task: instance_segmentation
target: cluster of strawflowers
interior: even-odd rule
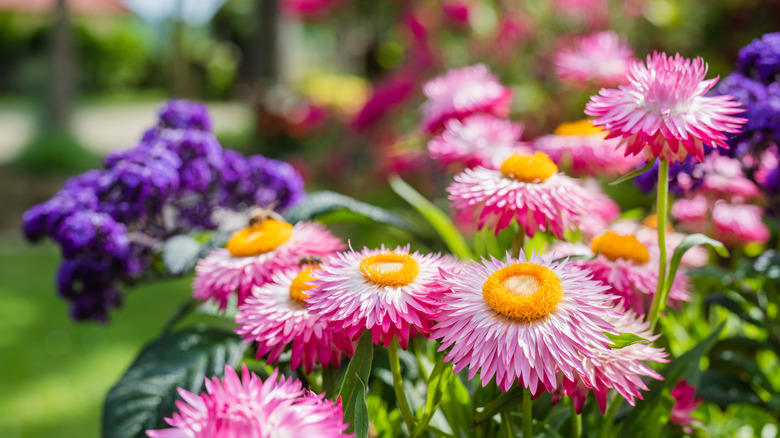
[[[451,71],[425,84],[421,129],[432,136],[428,146],[431,156],[457,173],[447,190],[459,224],[499,233],[517,224],[513,250],[500,259],[494,255],[480,260],[412,251],[411,246],[351,249],[321,225],[306,221],[290,224],[274,213],[256,214],[221,247],[198,262],[193,288],[196,299],[216,302],[222,310],[236,305],[236,333],[257,346],[257,357],[278,364],[289,350],[290,368],[337,367],[355,351],[356,342],[365,334],[389,350],[391,360],[417,336],[439,341],[444,360],[488,386],[493,378],[503,392],[519,384],[532,399],[548,391],[555,403],[568,396],[579,414],[591,392],[603,414],[611,389],[633,405],[647,387],[643,378],[662,379],[646,362],[666,362],[666,352],[651,345],[659,312],[669,303],[678,304],[689,299],[684,267],[702,263],[695,253],[688,253],[678,274],[666,278],[667,250],[684,236],[667,230],[666,217],[669,164],[692,158],[707,163],[705,147],[727,149],[746,121],[737,115],[745,110],[728,94],[707,94],[717,79],[705,80],[707,65],[701,60],[655,53],[645,61],[627,60],[624,83],[592,97],[585,110],[592,120],[561,124],[552,134],[530,142],[521,141],[522,126],[507,120],[512,95],[483,64]],[[145,163],[160,161],[159,167],[176,171],[143,173],[140,184],[98,185],[86,177],[69,182],[56,199],[67,208],[36,207],[26,218],[29,236],[49,235],[61,243],[66,260],[80,260],[77,249],[99,244],[99,253],[111,255],[123,269],[145,249],[129,237],[135,230],[154,239],[154,226],[170,235],[171,224],[208,229],[212,223],[197,213],[252,204],[268,205],[272,199],[257,199],[259,193],[277,196],[275,205],[286,206],[299,197],[298,186],[282,178],[254,178],[254,186],[237,190],[253,172],[225,172],[225,164],[211,166],[204,143],[189,138],[208,134],[187,122],[184,130],[163,120],[170,109],[162,111],[160,127],[147,134],[142,145]],[[298,436],[346,436],[341,403],[307,391],[300,382],[272,375],[264,382],[244,367],[241,378],[228,366],[224,379],[206,380],[205,392],[197,396],[181,389],[177,413],[166,420],[171,428],[146,432],[153,437],[269,436],[287,431]],[[613,177],[659,159],[659,206],[657,214],[642,221],[617,220],[619,208],[588,179],[576,180],[560,171],[559,166],[580,177]],[[694,389],[683,383],[671,393],[679,401],[670,419],[679,424],[691,422]],[[544,252],[524,251],[525,239],[541,232],[559,239]],[[103,174],[121,176],[117,163],[136,164],[133,152],[108,158]],[[86,210],[90,216],[89,232],[75,232],[69,221]],[[612,340],[627,333],[646,340],[617,348]],[[407,427],[413,426],[403,393],[396,393]],[[198,186],[205,169],[219,169],[207,184]],[[145,182],[168,175],[177,183]],[[716,162],[714,174],[733,182],[733,175],[724,175]],[[166,223],[164,211],[172,206],[176,217]],[[705,177],[701,187],[720,194]],[[236,201],[237,192],[256,195]],[[601,37],[599,44],[615,44],[609,37]],[[76,188],[89,187],[84,198]],[[757,72],[764,65],[752,58]],[[177,112],[176,121],[189,117]]]

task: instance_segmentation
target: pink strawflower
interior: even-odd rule
[[[560,80],[573,82],[584,85],[596,84],[604,86],[613,86],[626,83],[629,66],[634,60],[632,48],[621,42],[617,34],[612,31],[604,31],[575,39],[573,49],[567,48],[560,50],[556,55],[555,61],[556,73]]]
[[[440,300],[447,288],[440,283],[439,268],[452,269],[457,265],[452,259],[435,254],[424,255],[417,252],[411,253],[408,246],[391,250],[384,247],[380,249],[364,249],[360,252],[348,251],[338,253],[327,260],[316,273],[317,281],[311,282],[315,287],[306,301],[310,311],[321,313],[323,318],[328,320],[332,330],[344,331],[353,339],[361,335],[365,329],[371,330],[374,342],[389,346],[395,336],[403,349],[407,349],[409,337],[417,331],[428,335],[438,309]]]
[[[563,237],[564,229],[575,229],[580,222],[580,215],[586,212],[585,189],[574,180],[563,174],[558,172],[557,166],[542,152],[537,152],[533,155],[514,154],[502,162],[499,170],[490,169],[483,167],[468,169],[454,177],[455,181],[447,188],[452,205],[462,220],[475,221],[479,230],[488,224],[497,234],[516,219],[528,236],[532,236],[538,231],[550,231],[559,238]]]
[[[670,423],[681,426],[686,433],[691,434],[694,430],[690,425],[697,420],[690,415],[697,410],[698,406],[702,403],[703,399],[695,399],[696,389],[688,384],[686,380],[681,379],[672,391],[671,395],[675,400],[675,404],[670,415]]]
[[[286,347],[290,346],[291,353],[290,366],[295,370],[301,363],[308,374],[313,371],[315,363],[319,363],[324,367],[331,365],[337,368],[343,358],[352,355],[353,349],[352,341],[345,333],[327,329],[327,322],[316,313],[307,308],[304,301],[311,286],[306,283],[317,276],[316,269],[294,270],[277,273],[273,276],[273,282],[253,288],[252,295],[240,306],[236,321],[239,326],[235,331],[247,342],[257,342],[257,358],[267,355],[266,363],[276,363]]]
[[[760,189],[749,179],[745,175],[742,169],[742,164],[739,160],[713,153],[708,155],[705,159],[704,170],[705,174],[700,191],[711,197],[739,202],[746,201],[759,197],[761,193]]]
[[[762,208],[756,205],[744,204],[731,204],[721,200],[716,201],[712,209],[712,219],[714,227],[713,233],[715,238],[729,245],[736,246],[741,246],[749,242],[760,243],[765,243],[769,240],[770,234],[768,227],[764,224],[762,219],[764,212]]]
[[[671,208],[671,216],[686,226],[686,228],[704,232],[704,222],[709,217],[710,213],[709,203],[703,194],[699,194],[689,199],[679,199],[674,202]]]
[[[553,134],[538,138],[533,144],[536,149],[546,153],[559,165],[567,165],[569,173],[576,176],[613,177],[625,174],[633,170],[642,161],[641,157],[633,156],[627,156],[619,149],[620,139],[605,139],[607,133],[596,127],[588,120],[584,120],[576,122],[560,124]]]
[[[671,162],[676,160],[682,162],[689,153],[703,162],[703,145],[727,148],[725,133],[736,133],[747,120],[732,115],[745,111],[731,95],[705,96],[706,92],[714,86],[718,78],[706,80],[707,64],[700,58],[690,60],[677,55],[669,57],[664,53],[655,53],[647,58],[647,66],[637,61],[631,65],[628,77],[630,83],[615,89],[603,89],[587,103],[585,113],[596,117],[592,123],[612,132],[606,138],[623,137],[626,147],[626,155],[636,155],[643,153],[646,160],[650,161],[658,157]]]
[[[213,299],[224,309],[232,295],[237,294],[238,305],[242,305],[250,294],[253,286],[261,286],[271,281],[275,273],[297,267],[302,258],[310,256],[323,257],[345,248],[344,244],[319,224],[304,222],[291,226],[271,219],[259,225],[253,225],[235,233],[228,243],[227,248],[217,249],[199,261],[195,269],[196,275],[193,287],[193,295],[196,299],[205,300]]]
[[[529,153],[530,149],[520,141],[523,130],[523,126],[504,119],[485,114],[475,114],[462,120],[452,119],[445,122],[445,130],[428,143],[428,149],[432,158],[439,161],[446,166],[454,166],[470,168],[480,166],[494,169],[500,167],[501,162],[514,152],[522,152]]]
[[[647,376],[660,381],[664,378],[643,362],[668,362],[663,349],[653,347],[645,343],[636,343],[622,348],[612,348],[607,351],[596,351],[597,361],[586,358],[582,358],[587,373],[572,380],[562,378],[563,387],[553,394],[553,403],[557,403],[563,394],[571,397],[577,413],[581,413],[587,399],[588,393],[592,390],[602,415],[605,411],[609,389],[615,389],[631,406],[635,405],[635,398],[643,399],[641,392],[648,389],[641,376]],[[632,333],[651,341],[655,340],[661,335],[653,335],[648,322],[644,322],[632,311],[623,312],[617,311],[605,318],[615,326],[615,330],[621,333]]]
[[[625,310],[632,310],[644,316],[657,289],[658,266],[660,254],[657,246],[645,245],[632,235],[623,235],[610,230],[592,239],[590,248],[583,244],[576,244],[558,241],[551,249],[558,257],[572,255],[584,256],[586,258],[572,261],[573,265],[592,272],[594,279],[608,286],[607,293],[618,297],[618,304]],[[669,295],[670,302],[688,301],[690,297],[687,290],[688,284],[684,271],[678,271]]]
[[[351,121],[350,126],[355,130],[359,132],[363,131],[379,123],[385,116],[396,108],[400,106],[412,96],[417,86],[417,80],[411,72],[403,70],[398,73],[393,74],[374,84],[371,95],[360,110]]]
[[[204,379],[206,392],[196,395],[181,388],[177,388],[182,400],[176,402],[178,411],[165,420],[172,428],[145,431],[150,438],[267,438],[283,436],[288,437],[352,437],[344,432],[348,425],[342,422],[343,413],[341,401],[333,402],[302,388],[301,382],[283,376],[277,381],[278,374],[276,370],[263,382],[243,365],[241,379],[230,366],[225,366],[225,377],[221,380],[216,377]]]
[[[339,3],[343,2],[343,0],[280,0],[281,11],[292,16],[311,19],[321,17],[325,15]]]
[[[620,234],[635,235],[638,240],[648,248],[658,247],[657,215],[653,214],[648,216],[641,222],[630,220],[618,220],[609,225],[609,230]],[[696,267],[701,267],[707,264],[709,259],[709,254],[706,247],[699,245],[691,248],[683,255],[680,266],[691,268]],[[673,256],[674,251],[687,235],[686,234],[675,231],[667,221],[667,230],[665,237],[667,248],[666,254],[669,262]],[[676,202],[688,201],[682,199]]]
[[[585,211],[589,212],[589,214],[582,215],[579,228],[587,239],[591,239],[606,229],[608,225],[619,217],[621,213],[620,208],[610,197],[604,194],[598,181],[594,179],[586,179],[581,183],[585,190],[585,194],[583,201],[586,206]]]
[[[512,96],[511,90],[503,86],[484,64],[478,64],[449,71],[443,75],[435,78],[423,85],[423,92],[428,100],[421,105],[422,118],[421,127],[426,133],[436,133],[442,129],[446,120],[454,118],[461,119],[474,113],[485,113],[494,115],[498,117],[507,117]]]
[[[543,390],[554,391],[558,384],[556,374],[560,372],[571,380],[586,373],[582,358],[586,357],[598,362],[597,352],[607,353],[609,340],[603,333],[616,333],[615,327],[605,319],[611,311],[610,298],[604,293],[605,287],[593,279],[587,271],[578,269],[566,262],[558,262],[533,254],[528,259],[522,253],[519,258],[508,258],[506,262],[493,258],[464,267],[457,273],[442,271],[443,281],[452,291],[442,297],[442,307],[431,337],[441,340],[440,352],[449,349],[444,361],[452,361],[455,373],[468,366],[470,380],[479,372],[482,385],[486,386],[494,376],[502,391],[507,391],[517,381],[537,395]]]
[[[445,2],[441,5],[444,16],[452,23],[459,26],[465,26],[469,24],[470,8],[469,3],[463,0],[450,0]]]

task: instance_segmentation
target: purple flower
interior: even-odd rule
[[[740,72],[748,77],[756,79],[766,84],[774,82],[780,81],[780,32],[763,35],[760,39],[756,39],[741,49],[738,56],[737,66]]]

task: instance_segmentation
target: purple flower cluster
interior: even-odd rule
[[[705,166],[698,160],[689,155],[682,163],[678,162],[671,163],[669,169],[669,192],[676,196],[679,197],[695,192],[703,184],[706,173]],[[659,162],[657,161],[650,169],[634,178],[635,184],[645,193],[651,193],[655,188],[658,180]],[[713,148],[705,147],[705,151]]]
[[[160,109],[157,125],[145,133],[141,142],[133,149],[112,154],[105,158],[103,169],[93,170],[69,179],[57,194],[47,201],[31,208],[24,215],[24,233],[31,242],[48,236],[60,245],[63,257],[57,280],[59,294],[72,302],[72,316],[79,320],[107,320],[109,310],[122,304],[117,284],[135,281],[150,267],[152,258],[164,240],[173,235],[195,230],[214,229],[213,212],[219,208],[239,211],[256,206],[271,207],[281,210],[298,202],[303,197],[303,179],[289,164],[259,156],[245,157],[237,151],[223,149],[211,132],[211,120],[205,105],[184,101],[170,101]]]

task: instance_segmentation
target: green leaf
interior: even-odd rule
[[[612,182],[608,183],[610,185],[617,185],[625,181],[632,179],[641,174],[647,171],[652,168],[656,161],[653,161],[648,163],[644,166],[629,173]]]
[[[707,304],[715,304],[723,307],[744,321],[761,328],[765,328],[767,324],[753,317],[738,303],[733,299],[723,294],[713,294],[706,297],[704,301]]]
[[[109,392],[104,404],[102,424],[102,437],[123,438],[145,437],[145,430],[168,427],[162,418],[171,414],[175,409],[174,401],[178,398],[176,388],[180,387],[195,394],[201,393],[205,377],[222,376],[226,365],[234,367],[239,363],[247,346],[240,337],[228,331],[193,328],[175,332],[157,339],[145,346],[136,359],[119,381]]]
[[[428,380],[428,387],[424,414],[412,434],[413,437],[418,436],[425,428],[440,405],[443,393],[446,391],[450,380],[455,377],[451,370],[451,363],[445,364],[441,356],[437,361]]]
[[[604,334],[613,342],[610,344],[610,348],[617,349],[623,348],[633,344],[642,343],[649,344],[652,342],[647,339],[637,335],[633,333],[620,333],[619,335],[615,335],[605,332]]]
[[[474,409],[472,405],[472,400],[467,389],[458,374],[453,373],[452,377],[448,385],[448,390],[443,392],[440,407],[448,423],[453,431],[453,435],[460,438],[464,438],[472,436],[471,426]]]
[[[307,194],[307,198],[303,202],[288,210],[284,215],[285,219],[291,223],[313,219],[328,213],[338,211],[348,211],[354,216],[364,217],[380,223],[383,223],[407,230],[413,229],[408,221],[394,213],[382,208],[368,204],[338,193],[327,191],[320,191]]]
[[[673,284],[674,279],[684,254],[691,248],[698,245],[707,244],[713,247],[717,253],[723,257],[728,257],[728,251],[722,243],[702,234],[692,234],[685,237],[675,250],[671,259],[668,272],[664,286],[665,291],[663,296],[668,297]],[[666,303],[660,303],[658,313],[664,310]]]
[[[480,411],[474,416],[474,425],[477,425],[489,420],[494,416],[508,409],[510,409],[522,403],[523,393],[523,387],[518,384],[514,384],[508,392],[503,392],[495,399],[489,403]]]
[[[182,275],[192,270],[200,257],[201,251],[201,246],[199,242],[192,237],[187,235],[176,235],[165,241],[162,251],[162,259],[165,267],[168,272],[173,275]]]
[[[339,394],[342,400],[346,400],[347,404],[344,408],[344,422],[352,422],[355,415],[355,400],[352,395],[361,382],[368,382],[371,371],[373,356],[373,344],[371,336],[371,331],[367,329],[361,337],[356,348],[353,356],[349,363]],[[352,423],[346,431],[351,433],[353,429]]]
[[[355,438],[367,438],[369,433],[369,424],[368,409],[366,399],[366,387],[364,382],[359,377],[357,383],[349,404],[354,405],[354,416],[351,425]]]
[[[391,187],[393,191],[415,208],[433,227],[453,254],[463,260],[468,260],[475,259],[466,242],[453,223],[448,216],[399,177],[394,175],[389,181]]]

